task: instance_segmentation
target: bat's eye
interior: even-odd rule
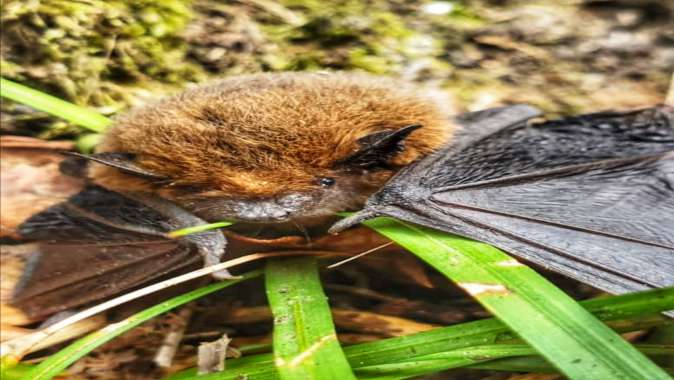
[[[325,187],[329,187],[334,185],[335,184],[335,180],[334,178],[326,177],[321,177],[317,179],[317,182],[320,186]]]

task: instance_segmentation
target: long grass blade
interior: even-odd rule
[[[536,354],[535,350],[529,346],[522,344],[493,344],[443,352],[424,356],[412,357],[405,361],[387,364],[355,368],[359,379],[377,380],[410,378],[427,374],[440,372],[448,369],[461,367],[480,368],[481,365],[492,370],[503,370],[516,372],[525,371],[529,372],[545,368],[544,372],[557,372],[541,356],[530,356]],[[674,354],[674,346],[667,346],[639,345],[634,347],[644,354],[651,356],[670,356]],[[511,370],[515,363],[519,363],[520,367],[517,371]],[[526,361],[520,359],[529,359]],[[498,365],[494,365],[495,361]]]
[[[11,81],[4,78],[0,78],[0,96],[27,105],[36,109],[61,118],[88,129],[97,132],[103,132],[112,121],[96,111],[76,105],[20,84]]]
[[[172,231],[167,233],[168,238],[176,238],[192,234],[208,231],[213,229],[222,228],[229,226],[233,224],[233,222],[226,221],[218,222],[187,227],[182,229]]]
[[[520,372],[555,373],[558,372],[549,363],[539,356],[525,356],[521,357],[513,357],[494,360],[468,366],[467,368],[491,370],[494,371]],[[644,344],[638,344],[634,346],[641,352],[654,359],[661,358],[670,358],[674,357],[674,345],[663,345],[659,346]],[[662,368],[670,375],[674,374],[674,367]]]
[[[387,218],[378,218],[363,223],[406,248],[460,286],[528,343],[570,379],[663,380],[671,378],[661,369],[563,292],[530,268],[520,263],[503,252],[488,245]]]
[[[445,327],[411,335],[387,339],[345,347],[344,351],[354,371],[360,376],[359,369],[369,367],[399,363],[412,360],[416,358],[450,351],[459,352],[480,346],[506,342],[511,343],[514,337],[502,322],[493,318]],[[666,317],[654,314],[674,308],[674,287],[612,297],[600,298],[580,302],[582,306],[599,318],[619,328],[621,332],[635,331],[665,323]],[[278,379],[278,373],[275,368],[272,354],[259,354],[229,361],[226,371],[197,377],[195,370],[189,370],[170,376],[169,380],[233,380],[243,377],[254,379]],[[553,368],[538,356],[537,362],[531,364],[531,371],[537,370],[542,360],[548,370]],[[453,362],[451,366],[443,369],[463,367],[464,363]],[[526,364],[512,364],[513,367],[519,365],[520,371],[526,371]],[[489,361],[478,365],[484,367],[493,362]],[[426,374],[437,372],[428,368]],[[501,367],[505,369],[510,365],[506,363]]]
[[[97,347],[109,341],[115,337],[159,315],[184,304],[219,290],[260,275],[261,271],[254,271],[246,274],[237,279],[224,281],[212,284],[173,298],[137,313],[119,322],[109,325],[104,328],[78,340],[42,362],[23,376],[20,380],[48,380],[58,375],[70,365]]]
[[[315,258],[301,257],[297,258],[272,260],[268,262],[265,273],[267,294],[274,318],[273,348],[275,366],[282,380],[308,380],[312,379],[323,380],[343,380],[356,379],[337,339],[328,302],[321,286]]]

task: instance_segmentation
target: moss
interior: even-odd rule
[[[408,41],[419,33],[409,26],[405,13],[409,11],[399,6],[395,2],[379,1],[331,0],[326,1],[304,0],[285,0],[280,3],[290,11],[299,14],[304,21],[302,25],[290,25],[270,18],[260,17],[261,28],[269,40],[273,41],[278,47],[273,54],[273,69],[286,69],[299,70],[326,68],[339,69],[360,69],[376,73],[391,73],[401,70],[403,63],[411,59],[415,52],[408,50]]]
[[[104,106],[119,101],[126,101],[126,91],[119,86],[127,84],[136,85],[149,77],[165,83],[179,83],[204,77],[199,66],[185,62],[186,47],[179,34],[193,16],[188,3],[176,0],[147,0],[113,1],[90,0],[85,2],[58,0],[26,1],[9,0],[3,4],[2,13],[3,28],[2,75],[31,84],[77,103]]]
[[[505,102],[530,102],[554,113],[570,113],[612,107],[614,101],[631,106],[658,101],[656,94],[665,91],[671,70],[665,48],[653,48],[647,53],[612,52],[604,45],[611,35],[611,25],[603,21],[591,23],[592,28],[575,30],[571,19],[590,16],[582,6],[552,4],[528,6],[521,2],[426,0],[252,0],[229,2],[218,0],[30,0],[5,0],[2,9],[3,32],[0,62],[4,76],[67,99],[112,114],[146,98],[184,87],[185,83],[250,72],[293,70],[359,70],[429,82],[446,88],[467,108],[496,105]],[[4,132],[53,137],[76,134],[78,129],[6,101],[2,106]],[[637,30],[641,39],[665,27],[651,20]],[[611,72],[610,86],[596,79]],[[654,46],[666,46],[664,37],[653,38]],[[540,21],[553,20],[549,28],[541,28]],[[614,88],[612,97],[602,96],[602,91]],[[648,54],[648,61],[639,54]],[[577,57],[568,51],[578,51]]]
[[[179,35],[193,16],[188,2],[178,0],[82,1],[50,0],[35,1],[5,0],[2,9],[2,75],[77,103],[113,110],[125,107],[132,103],[134,90],[145,85],[148,79],[168,85],[176,85],[205,78],[202,68],[186,59],[187,46]],[[47,133],[50,137],[72,133],[73,129],[55,122]]]

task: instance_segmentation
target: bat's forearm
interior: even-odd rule
[[[152,194],[136,193],[125,195],[144,204],[159,212],[166,217],[166,223],[173,229],[183,228],[207,223],[206,221],[173,203],[169,201]],[[226,250],[227,244],[225,236],[219,230],[210,230],[185,236],[184,239],[195,245],[204,262],[204,266],[211,266],[219,263]],[[215,273],[214,277],[218,279],[232,278],[228,271],[224,270]]]

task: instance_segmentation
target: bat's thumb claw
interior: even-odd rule
[[[219,271],[218,271],[211,274],[212,277],[217,280],[232,280],[239,279],[242,277],[240,276],[235,276],[231,274],[228,270],[224,269]]]
[[[365,209],[343,219],[331,226],[328,232],[332,234],[336,234],[346,229],[362,222],[369,219],[379,216],[378,213],[371,210]]]

